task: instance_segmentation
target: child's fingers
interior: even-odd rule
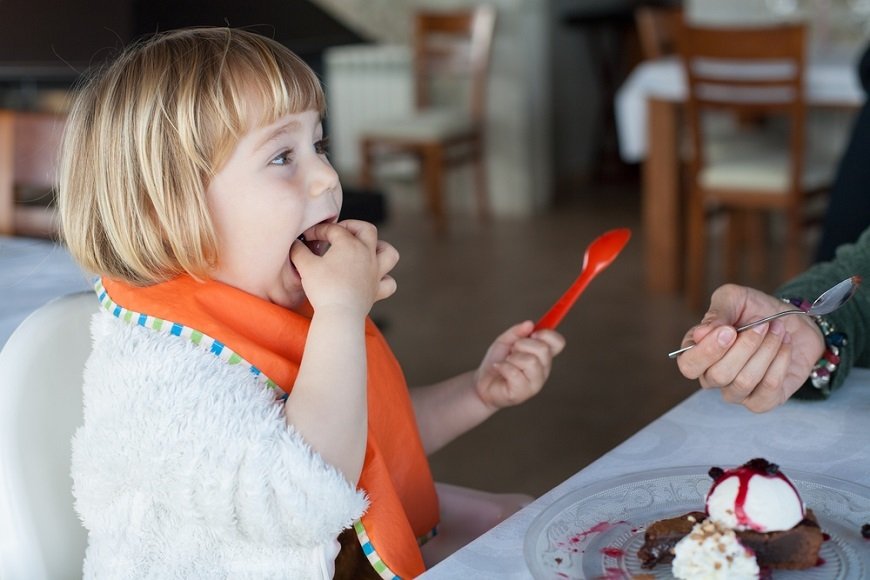
[[[495,406],[499,408],[518,404],[527,399],[530,395],[527,388],[528,380],[526,376],[519,368],[512,364],[505,362],[494,364],[493,371],[502,379],[503,384],[499,385],[499,380],[494,380],[492,384],[492,388],[498,391],[493,393],[496,405]]]
[[[548,329],[540,330],[532,334],[530,338],[536,340],[544,342],[549,347],[551,355],[555,356],[562,352],[565,347],[566,343],[565,337],[556,331]]]
[[[526,352],[514,352],[503,362],[514,366],[520,370],[526,379],[531,384],[543,384],[549,372],[550,366],[549,361],[551,360],[549,356],[541,357],[534,353]]]
[[[290,252],[290,261],[298,268],[304,269],[309,260],[313,259],[315,255],[304,243],[296,239],[291,245]]]
[[[495,343],[506,345],[511,345],[521,338],[524,338],[530,335],[534,327],[534,323],[529,320],[513,325],[496,338]]]
[[[379,268],[379,274],[383,277],[395,267],[399,260],[399,252],[390,244],[381,240],[378,240],[376,246],[376,256]]]
[[[380,300],[387,298],[395,293],[397,289],[397,284],[395,280],[392,276],[386,275],[379,281],[375,299]]]
[[[338,223],[339,226],[343,227],[361,241],[371,248],[376,248],[378,241],[378,232],[376,227],[371,223],[359,220],[345,220]]]

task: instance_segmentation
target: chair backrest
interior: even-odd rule
[[[634,15],[635,25],[637,29],[643,59],[657,59],[677,53],[677,38],[683,18],[683,8],[679,6],[640,6],[635,9]]]
[[[433,90],[437,90],[437,77],[455,79],[467,76],[468,84],[469,112],[474,119],[481,120],[485,116],[486,88],[495,23],[495,8],[485,5],[471,9],[440,11],[420,10],[415,15],[414,56],[414,77],[416,105],[418,109],[425,109],[433,105]]]
[[[678,39],[679,53],[683,63],[688,92],[686,111],[691,132],[693,152],[690,171],[695,176],[704,163],[703,114],[710,110],[730,111],[739,120],[756,120],[763,116],[778,116],[784,118],[789,137],[790,171],[791,190],[797,191],[803,166],[805,121],[804,74],[806,62],[806,26],[802,24],[786,24],[741,28],[699,27],[684,23],[680,28]]]
[[[91,348],[90,319],[99,306],[93,292],[83,292],[56,299],[35,311],[19,325],[0,352],[0,577],[4,580],[31,580],[81,578],[87,534],[74,510],[70,473],[71,437],[82,420],[82,372]]]
[[[0,235],[12,235],[19,234],[52,237],[57,231],[53,200],[53,191],[55,187],[60,143],[66,115],[60,113],[0,110]],[[20,203],[22,195],[39,196],[43,198],[25,206]]]

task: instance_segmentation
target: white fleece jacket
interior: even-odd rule
[[[286,425],[281,405],[275,402],[274,393],[243,367],[230,365],[186,339],[131,325],[101,310],[91,323],[94,347],[84,374],[84,422],[73,438],[72,473],[76,508],[89,534],[83,577],[103,579],[248,578],[265,579],[332,578],[338,533],[360,517],[367,506],[367,499],[305,443],[299,434]]]

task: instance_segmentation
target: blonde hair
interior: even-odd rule
[[[240,136],[251,128],[270,123],[285,115],[314,109],[324,114],[325,102],[317,76],[300,58],[274,40],[243,30],[224,28],[193,28],[168,32],[130,46],[113,62],[81,87],[67,120],[61,152],[58,199],[63,236],[74,258],[88,271],[139,285],[154,284],[184,272],[203,278],[218,259],[215,233],[204,194],[209,181],[228,157]]]

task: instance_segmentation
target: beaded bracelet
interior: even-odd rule
[[[838,368],[840,361],[840,349],[848,342],[845,334],[837,331],[834,325],[822,316],[812,316],[824,336],[825,350],[821,358],[816,362],[809,376],[809,380],[813,387],[819,390],[826,390],[829,386],[833,374]],[[811,306],[807,300],[798,298],[782,298],[783,301],[806,312]]]

